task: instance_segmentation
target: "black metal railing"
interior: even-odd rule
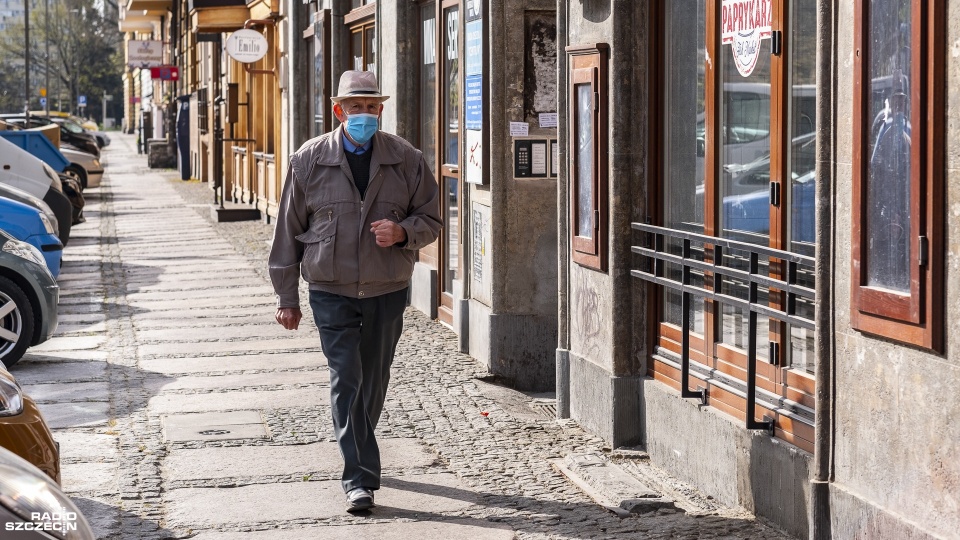
[[[762,421],[756,421],[757,388],[756,384],[757,338],[758,316],[764,316],[802,329],[815,330],[815,323],[809,310],[798,310],[799,302],[816,303],[815,289],[806,285],[812,282],[815,260],[811,257],[748,243],[634,222],[632,228],[642,232],[648,241],[645,246],[633,246],[631,251],[644,257],[648,264],[646,269],[631,270],[632,276],[681,292],[681,396],[687,398],[697,398],[706,403],[706,389],[690,390],[690,346],[692,297],[696,296],[723,305],[733,306],[748,312],[746,403],[746,429],[761,429],[774,433],[775,419],[765,416]],[[784,275],[782,279],[761,273],[761,257],[767,258],[767,269],[774,259],[779,260]],[[782,307],[758,300],[760,288],[773,292],[780,291],[785,297]],[[745,298],[724,293],[724,281],[738,281],[746,285]],[[667,263],[681,268],[679,281],[667,275]],[[694,272],[704,277],[704,287],[690,284]],[[679,254],[669,252],[666,248],[668,241],[681,246]],[[771,350],[770,361],[777,362],[777,356]],[[712,252],[712,262],[703,256]],[[804,275],[804,284],[800,284],[798,278]],[[716,313],[723,312],[718,306]],[[745,266],[746,270],[734,266]],[[694,256],[695,250],[700,258]]]

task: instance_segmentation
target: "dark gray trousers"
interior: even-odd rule
[[[334,431],[344,462],[342,484],[345,492],[358,487],[379,489],[381,472],[380,453],[374,433],[382,411],[390,375],[390,369],[403,326],[403,313],[406,305],[407,288],[399,291],[371,298],[357,299],[319,291],[310,291],[310,303],[321,340],[322,349],[328,361],[331,390],[331,403]]]

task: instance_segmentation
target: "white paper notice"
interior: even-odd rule
[[[558,113],[540,113],[539,118],[540,128],[556,128],[558,125]]]
[[[533,175],[546,175],[546,143],[534,143],[532,146],[531,173]]]
[[[510,136],[515,137],[524,137],[528,136],[529,132],[529,124],[526,122],[510,122]]]
[[[551,141],[551,155],[552,153],[551,162],[551,176],[557,176],[559,167],[558,150],[558,146],[557,141]]]

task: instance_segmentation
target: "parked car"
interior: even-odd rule
[[[18,125],[0,121],[0,136],[10,141],[51,166],[55,171],[59,171],[78,180],[85,189],[89,185],[98,187],[104,171],[99,158],[87,152],[82,151],[67,143],[61,143],[59,149],[49,140],[45,134],[34,129],[27,130]]]
[[[73,210],[70,202],[64,194],[60,177],[50,166],[0,136],[0,183],[20,189],[46,202],[56,215],[58,223],[58,235],[64,246],[68,244],[73,218]]]
[[[8,199],[0,197],[0,228],[19,240],[28,243],[40,251],[47,267],[55,278],[59,275],[63,250],[63,245],[55,234],[56,230],[42,211],[22,203]]]
[[[0,306],[0,362],[8,368],[20,360],[28,347],[42,343],[51,337],[56,330],[58,321],[57,306],[59,298],[59,287],[46,265],[41,252],[30,244],[18,240],[0,228]]]
[[[59,449],[36,403],[22,389],[12,374],[0,365],[0,447],[7,449],[32,464],[58,484],[60,483],[60,468]]]
[[[47,218],[53,226],[54,231],[59,231],[58,221],[55,214],[49,206],[40,199],[24,191],[4,184],[0,184],[0,197],[5,198],[19,202],[35,208],[42,212]]]
[[[95,536],[87,521],[75,504],[60,488],[57,484],[28,462],[7,449],[0,449],[0,532],[0,537],[15,540],[94,540]]]
[[[78,117],[62,111],[51,111],[48,112],[40,110],[41,111],[31,111],[31,115],[39,116],[44,118],[48,117],[52,118],[56,117],[68,119],[77,124],[91,134],[97,139],[98,144],[101,148],[110,145],[111,139],[107,133],[99,130],[99,126],[95,122]]]
[[[83,151],[88,152],[98,157],[100,156],[100,150],[98,145],[94,136],[86,132],[78,125],[72,122],[66,121],[56,122],[54,119],[32,116],[28,119],[21,114],[6,114],[0,116],[3,121],[25,128],[33,128],[51,124],[51,123],[60,125],[61,141],[72,145]]]
[[[86,152],[77,149],[69,145],[62,145],[60,151],[71,163],[68,167],[64,169],[63,173],[75,179],[79,182],[83,189],[99,187],[104,173],[104,169],[98,157]]]

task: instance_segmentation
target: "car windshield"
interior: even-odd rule
[[[72,122],[68,121],[63,121],[61,125],[71,132],[77,134],[85,132],[80,126]]]

